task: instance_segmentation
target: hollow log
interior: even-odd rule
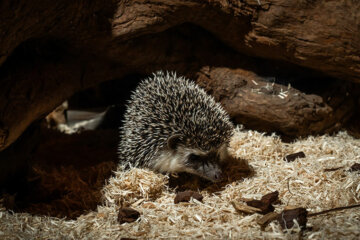
[[[315,1],[288,1],[284,0],[266,1],[262,0],[228,1],[219,0],[205,1],[168,1],[164,0],[108,1],[61,1],[31,0],[29,1],[1,1],[0,7],[0,150],[4,149],[14,142],[33,121],[44,116],[66,99],[76,92],[104,81],[120,78],[132,73],[148,74],[154,70],[163,69],[176,70],[188,76],[196,76],[204,66],[223,66],[233,68],[236,63],[231,59],[239,59],[241,54],[257,57],[277,60],[312,69],[332,77],[360,83],[360,3],[356,1],[319,0]],[[321,119],[332,112],[322,105],[321,100],[315,100],[311,102],[320,111]],[[295,120],[291,126],[299,124],[305,129],[306,121]],[[241,119],[258,119],[255,113]],[[327,126],[318,128],[323,130],[330,128],[329,122],[323,123]],[[252,95],[245,97],[241,101],[250,100]],[[244,115],[241,104],[238,109]],[[302,111],[294,107],[293,112]]]

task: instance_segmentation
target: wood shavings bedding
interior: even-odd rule
[[[268,136],[255,131],[244,131],[238,128],[233,136],[230,146],[231,153],[248,161],[255,171],[254,176],[230,183],[222,191],[212,194],[202,190],[203,201],[192,200],[188,203],[174,204],[175,193],[167,187],[167,176],[142,169],[133,169],[126,171],[118,170],[103,189],[103,204],[94,211],[82,215],[76,220],[68,220],[42,216],[31,216],[26,213],[12,213],[0,209],[0,239],[118,239],[122,237],[158,239],[165,238],[187,239],[192,238],[221,239],[289,239],[298,238],[300,229],[296,225],[290,230],[284,232],[277,222],[271,222],[263,232],[256,222],[261,216],[260,214],[244,215],[237,213],[231,204],[233,200],[239,201],[243,198],[259,198],[269,192],[278,191],[281,203],[275,206],[278,213],[287,205],[306,208],[310,212],[317,212],[331,208],[360,203],[360,174],[356,172],[348,172],[347,169],[353,164],[360,161],[360,140],[354,139],[345,132],[341,132],[334,136],[309,137],[292,143],[282,143],[276,135]],[[355,208],[309,218],[308,225],[313,228],[304,232],[302,238],[307,239],[355,239],[360,237],[360,208]],[[117,215],[121,204],[128,205],[141,213],[141,217],[137,221],[120,225],[117,221]],[[302,151],[307,156],[288,163],[283,160],[284,155]],[[344,167],[338,170],[328,172],[323,169]]]

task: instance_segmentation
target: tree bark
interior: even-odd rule
[[[199,84],[212,94],[228,111],[233,119],[249,128],[267,132],[278,132],[286,137],[305,136],[310,134],[329,133],[340,129],[353,113],[356,103],[356,98],[345,93],[350,88],[345,84],[339,83],[335,88],[337,93],[332,93],[330,98],[326,96],[330,91],[324,91],[325,95],[321,96],[313,94],[307,94],[298,90],[290,85],[286,86],[272,82],[270,82],[253,72],[242,69],[216,68],[203,67],[198,75],[198,79]]]

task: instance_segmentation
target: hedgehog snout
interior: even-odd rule
[[[222,177],[222,172],[223,171],[219,170],[215,172],[214,176],[214,180],[216,181],[220,181]]]
[[[217,182],[221,180],[222,176],[222,172],[220,168],[217,164],[205,164],[203,168],[201,169],[202,168],[198,169],[203,171],[198,175],[200,175],[209,180],[213,182]]]
[[[185,161],[185,165],[187,166],[187,172],[195,174],[200,176],[211,181],[216,182],[221,180],[222,173],[220,165],[219,157],[217,151],[214,151],[204,152],[197,149],[186,149],[188,154]]]

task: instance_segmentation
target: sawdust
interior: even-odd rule
[[[133,169],[122,172],[120,167],[103,188],[103,204],[98,206],[96,210],[82,215],[75,220],[68,220],[43,216],[32,216],[27,213],[11,213],[4,209],[0,210],[0,239],[118,239],[125,237],[145,239],[178,238],[183,239],[196,238],[221,239],[295,239],[299,237],[300,228],[296,225],[289,231],[283,231],[277,222],[271,222],[263,232],[256,221],[261,218],[260,214],[245,215],[237,213],[230,201],[240,201],[245,198],[259,198],[266,193],[278,191],[281,202],[275,206],[276,212],[280,212],[288,205],[306,208],[310,213],[353,204],[360,203],[360,173],[347,171],[353,164],[360,161],[360,140],[354,139],[345,132],[341,132],[333,136],[310,137],[290,143],[283,143],[276,135],[268,136],[258,132],[237,129],[230,145],[231,154],[248,161],[256,173],[251,177],[231,182],[218,192],[200,191],[204,197],[202,201],[192,200],[188,203],[174,204],[175,191],[168,187],[168,176],[141,169]],[[360,209],[356,208],[308,218],[308,225],[311,229],[304,232],[302,238],[307,239],[356,239],[360,237]],[[128,206],[140,212],[141,216],[137,221],[120,225],[117,221],[118,211],[122,204]],[[283,161],[284,155],[304,151],[306,157],[297,159],[293,162]],[[337,171],[323,171],[339,167]]]

